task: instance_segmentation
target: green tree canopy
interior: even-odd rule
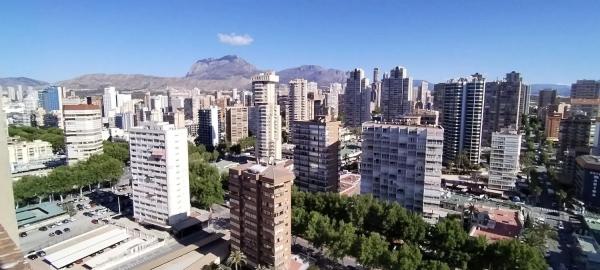
[[[14,137],[18,136],[20,139],[28,141],[39,140],[46,141],[50,143],[55,153],[60,152],[64,152],[65,147],[64,140],[64,134],[62,129],[53,127],[45,128],[40,128],[24,126],[19,126],[11,125],[8,129],[10,137]]]

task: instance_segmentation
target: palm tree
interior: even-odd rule
[[[229,267],[234,266],[232,267],[236,270],[243,265],[246,264],[246,256],[239,250],[233,250],[235,251],[231,252],[226,262]]]

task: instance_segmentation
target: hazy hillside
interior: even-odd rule
[[[280,78],[280,83],[287,83],[291,80],[297,78],[303,78],[309,81],[313,81],[317,82],[320,86],[327,86],[331,83],[336,82],[343,83],[346,79],[346,74],[344,71],[335,69],[327,69],[320,66],[314,65],[303,65],[303,66],[281,70],[282,71],[277,72]]]
[[[33,87],[37,87],[47,85],[49,84],[46,82],[33,79],[24,77],[7,77],[5,78],[0,78],[0,86],[6,87],[7,86],[14,86],[21,85],[24,87],[32,86]]]

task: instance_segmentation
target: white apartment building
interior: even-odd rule
[[[117,103],[117,92],[115,87],[106,87],[108,88],[104,88],[104,93],[102,101],[103,106],[103,110],[104,122],[107,123],[109,117],[114,117],[115,111],[116,113]]]
[[[116,104],[116,108],[117,112],[129,112],[133,111],[133,107],[132,96],[131,94],[127,94],[117,93]]]
[[[23,141],[11,138],[8,142],[8,154],[10,163],[10,167],[12,172],[29,170],[28,168],[34,169],[39,168],[43,168],[45,167],[44,163],[53,159],[54,155],[52,151],[52,146],[49,142],[40,140],[28,141]]]
[[[454,79],[440,85],[443,92],[442,121],[441,121],[445,131],[444,138],[444,163],[447,164],[454,161],[458,155],[463,154],[467,156],[472,164],[478,164],[481,152],[481,145],[484,101],[485,89],[485,78],[480,74],[476,73],[469,78],[464,78]]]
[[[174,125],[163,122],[145,122],[130,130],[130,153],[133,195],[134,218],[141,223],[153,224],[165,228],[184,220],[189,216],[190,205],[188,161],[187,140],[187,129],[176,129]]]
[[[212,106],[206,109],[201,109],[199,112],[198,135],[198,139],[199,143],[205,145],[207,149],[212,149],[219,144],[219,110],[217,106]]]
[[[492,189],[501,190],[510,190],[514,189],[519,169],[519,158],[521,146],[521,134],[514,130],[505,129],[501,131],[492,133],[490,160],[489,178],[488,187]]]
[[[295,79],[289,82],[289,112],[289,122],[298,121],[305,121],[309,120],[308,115],[308,81],[304,79]]]
[[[282,159],[281,117],[280,111],[280,107],[277,103],[277,94],[276,87],[279,81],[279,77],[273,72],[265,72],[252,77],[253,102],[254,106],[254,121],[256,121],[256,139],[255,156],[258,163],[265,164],[272,164],[276,161]]]
[[[360,171],[361,175],[361,194],[371,194],[376,198],[388,201],[396,201],[408,209],[422,214],[426,219],[435,220],[442,214],[439,209],[441,193],[441,181],[443,138],[444,131],[442,127],[420,126],[413,122],[391,123],[365,122],[362,127],[362,151]]]
[[[97,154],[101,154],[103,149],[102,138],[102,114],[99,106],[86,104],[81,104],[77,105],[64,105],[63,110],[65,141],[66,152],[69,166],[80,161],[86,160],[92,155]]]
[[[341,84],[337,83],[335,83],[330,85],[329,90],[326,94],[326,98],[325,100],[326,106],[329,110],[330,113],[333,118],[337,119],[339,114],[339,96],[341,93]]]

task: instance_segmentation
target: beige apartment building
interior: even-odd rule
[[[237,144],[242,139],[248,137],[248,107],[238,106],[233,107],[228,107],[226,113],[226,136],[227,140],[232,144]]]
[[[339,154],[340,143],[339,138],[339,122],[327,122],[324,116],[319,119],[308,121],[298,121],[294,122],[294,131],[293,135],[294,149],[294,172],[296,176],[295,185],[301,190],[315,192],[335,192],[338,190],[339,174],[338,175],[340,165]]]
[[[77,105],[63,105],[65,143],[66,151],[69,165],[86,160],[91,156],[97,154],[101,154],[103,149],[102,130],[102,114],[99,106],[86,104],[81,104]]]
[[[265,166],[252,163],[246,163],[230,169],[229,188],[230,192],[231,234],[231,249],[239,250],[245,254],[249,265],[254,267],[258,265],[269,266],[276,270],[288,270],[291,257],[291,192],[294,176],[289,170],[281,166]]]

